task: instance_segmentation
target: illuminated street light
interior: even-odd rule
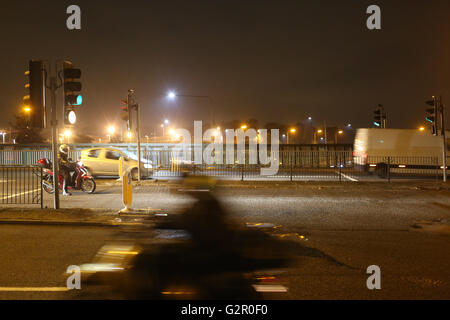
[[[114,134],[116,129],[115,128],[115,127],[111,125],[112,126],[108,126],[107,128],[107,132],[111,135],[112,135]]]
[[[296,131],[296,129],[295,128],[291,128],[287,133],[287,144],[289,144],[289,133],[290,133],[294,134]]]
[[[312,119],[312,117],[308,117],[308,120],[311,121]]]
[[[425,131],[425,127],[422,126],[417,129],[421,132],[424,132]]]
[[[243,130],[246,130],[247,129],[247,125],[244,124],[243,126],[242,124],[240,128]]]
[[[133,136],[133,133],[131,131],[127,131],[127,134],[126,134],[129,140],[130,143]]]
[[[317,134],[322,134],[323,132],[322,128],[314,131],[313,139],[313,143],[316,144],[317,144]],[[323,140],[322,137],[321,140]]]
[[[165,119],[164,122],[164,124],[167,124],[165,125],[169,124],[169,120],[167,119]]]
[[[72,134],[72,133],[70,129],[65,129],[63,133],[63,135],[66,139],[66,143],[70,143],[69,140],[70,142],[70,138]]]
[[[176,97],[176,93],[173,91],[169,91],[167,95],[167,96],[170,100],[174,100]]]
[[[31,107],[27,106],[26,105],[23,109],[24,112],[26,113],[30,113],[31,111]]]

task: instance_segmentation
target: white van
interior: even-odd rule
[[[355,137],[353,155],[355,165],[366,171],[375,172],[381,176],[386,176],[388,161],[390,164],[391,172],[405,172],[407,168],[409,173],[442,174],[442,136],[433,136],[430,132],[413,129],[391,129],[363,128],[358,130]],[[447,163],[449,163],[450,147],[449,139],[447,139]],[[446,138],[450,137],[450,132],[446,132]]]

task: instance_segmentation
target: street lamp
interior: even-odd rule
[[[422,126],[417,129],[421,132],[424,132],[425,131],[425,127]]]
[[[65,129],[63,135],[66,139],[66,141],[68,144],[70,140],[69,140],[72,133],[71,133],[70,129]]]
[[[127,131],[127,136],[129,140],[130,143],[133,135],[131,131]]]
[[[293,134],[297,131],[296,130],[295,128],[292,128],[288,130],[287,135],[287,144],[289,144],[289,133]]]
[[[27,117],[27,120],[29,126],[30,119],[31,109],[32,111],[31,107],[26,105],[26,106],[23,107],[23,110]]]
[[[243,126],[242,124],[240,128],[243,130],[246,130],[248,128],[246,124],[243,124]]]
[[[115,127],[111,125],[112,126],[108,126],[107,131],[110,135],[113,135],[114,134],[116,129],[115,128]]]
[[[335,134],[335,144],[339,143],[338,142],[338,135],[341,135],[345,132],[342,130],[337,130]]]
[[[319,130],[314,131],[314,136],[313,140],[314,144],[317,144],[317,134],[322,134],[323,130],[321,129],[317,129]],[[320,139],[323,140],[323,138]]]

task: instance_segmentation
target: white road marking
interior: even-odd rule
[[[62,292],[70,290],[66,287],[0,287],[0,292]]]
[[[337,173],[344,177],[345,178],[346,178],[351,181],[355,182],[359,181],[358,180],[347,175],[341,172],[340,174],[339,171],[336,171],[336,173]]]
[[[8,196],[3,197],[2,200],[3,200],[15,197],[21,197],[19,196],[27,194],[29,193],[38,192],[41,190],[39,189],[33,189],[35,190],[26,191],[21,193],[15,194]]]

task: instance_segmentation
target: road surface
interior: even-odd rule
[[[450,220],[450,199],[448,190],[424,189],[406,185],[387,187],[361,186],[347,187],[335,185],[309,186],[252,187],[248,186],[221,188],[218,197],[232,213],[232,218],[242,224],[267,223],[277,226],[275,236],[295,241],[298,245],[296,250],[297,258],[286,274],[288,292],[284,294],[267,294],[266,298],[285,299],[450,299],[449,245],[450,233],[446,232],[411,227],[419,220],[443,225]],[[0,245],[2,249],[2,258],[0,262],[0,299],[37,298],[67,299],[84,297],[78,292],[35,292],[33,288],[59,288],[65,286],[65,271],[68,266],[89,262],[101,245],[115,235],[116,229],[87,227],[0,225]],[[140,208],[149,207],[162,209],[170,214],[177,214],[192,201],[188,196],[169,192],[169,188],[163,185],[135,187],[135,205]],[[99,185],[99,193],[95,195],[75,194],[71,197],[62,198],[62,207],[79,206],[117,209],[121,207],[119,187],[113,183],[109,184]],[[381,290],[368,290],[366,286],[367,275],[366,270],[369,265],[378,265],[381,270]],[[8,287],[19,287],[24,289],[20,292],[8,291]]]

